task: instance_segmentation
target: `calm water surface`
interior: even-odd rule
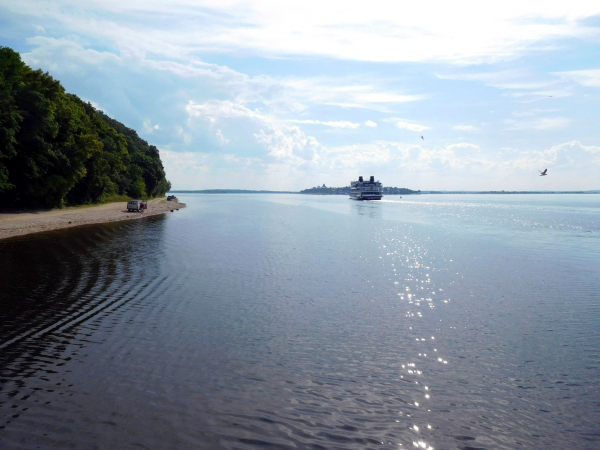
[[[467,195],[389,196],[379,203],[354,202],[346,198],[291,195],[181,195],[187,209],[134,222],[91,226],[0,241],[0,448],[171,448],[244,449],[262,448],[359,449],[382,448],[487,449],[600,449],[600,195]]]

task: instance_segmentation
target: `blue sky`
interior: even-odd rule
[[[416,189],[480,190],[600,189],[600,2],[596,1],[379,1],[367,2],[311,0],[257,1],[60,0],[0,0],[0,44],[18,50],[26,64],[49,72],[71,91],[131,128],[160,149],[168,177],[176,189],[223,188],[297,190],[317,185],[344,186],[359,175],[374,175],[386,185]],[[540,178],[537,171],[547,168],[549,176]]]

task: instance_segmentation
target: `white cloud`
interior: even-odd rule
[[[555,79],[540,79],[540,75],[532,73],[525,70],[520,69],[516,70],[507,70],[486,72],[470,73],[458,73],[452,74],[436,75],[438,79],[449,80],[477,81],[489,86],[510,91],[502,95],[507,97],[520,98],[526,98],[525,102],[537,101],[543,98],[554,97],[567,97],[572,95],[571,88],[565,87],[563,81]]]
[[[335,128],[349,128],[354,129],[360,127],[360,124],[347,121],[329,121],[307,120],[293,120],[291,119],[286,122],[305,124],[309,124],[322,125]]]
[[[168,72],[184,79],[198,79],[209,85],[212,89],[227,92],[229,97],[238,104],[262,103],[272,111],[282,113],[299,112],[315,105],[337,106],[347,108],[359,108],[391,112],[395,106],[403,103],[419,101],[427,97],[426,95],[407,93],[397,89],[391,90],[381,86],[381,80],[362,77],[359,84],[354,77],[281,77],[262,75],[251,76],[225,66],[201,61],[196,58],[187,59],[183,62],[174,60],[176,55],[170,55],[172,59],[156,59],[155,53],[120,51],[118,55],[110,52],[101,52],[89,48],[77,39],[58,39],[38,36],[27,40],[29,44],[34,46],[33,50],[22,55],[24,60],[34,67],[41,67],[54,73],[71,75],[86,70],[99,70],[111,75],[116,71],[137,70],[145,73]]]
[[[191,144],[192,140],[193,140],[192,136],[190,132],[185,130],[183,127],[179,126],[176,129],[176,131],[178,138],[183,144],[187,146],[187,145]]]
[[[555,72],[555,75],[557,75],[564,79],[569,79],[574,81],[584,86],[591,87],[600,87],[600,69],[592,69],[590,70],[569,71],[561,72]]]
[[[160,150],[161,159],[169,176],[174,177],[179,180],[182,180],[182,174],[186,173],[195,173],[197,178],[198,174],[208,172],[210,169],[208,162],[210,155],[193,152],[176,152],[165,150]]]
[[[504,121],[508,125],[507,129],[512,130],[553,130],[567,127],[572,121],[565,117],[544,117],[528,120],[520,120],[508,119]]]
[[[121,65],[122,59],[118,56],[109,52],[101,52],[91,49],[84,48],[81,44],[68,39],[58,39],[39,36],[26,40],[31,45],[37,46],[31,52],[22,54],[22,58],[26,63],[34,68],[42,67],[46,71],[51,71],[56,73],[77,72],[81,71],[83,66],[102,66],[108,64],[112,64]]]
[[[194,189],[211,187],[246,188],[250,185],[262,189],[300,189],[325,182],[329,185],[342,186],[362,172],[369,171],[386,184],[417,189],[540,189],[537,169],[549,168],[552,177],[543,185],[543,189],[586,189],[597,188],[597,172],[600,168],[600,146],[586,146],[577,141],[568,142],[542,150],[522,150],[515,148],[503,148],[500,153],[485,153],[479,145],[466,142],[430,147],[393,141],[376,141],[371,143],[327,147],[313,142],[318,157],[308,162],[300,158],[288,157],[291,152],[285,151],[286,156],[269,162],[263,157],[246,157],[233,153],[217,154],[160,152],[171,180],[177,180],[176,187]],[[257,139],[270,147],[294,146],[303,141],[310,147],[310,138],[293,129],[281,130],[281,134],[267,130],[264,124],[255,123],[265,129],[255,134]]]
[[[535,75],[519,69],[520,70],[508,70],[484,72],[445,74],[436,74],[437,78],[447,80],[478,81],[490,86],[502,89],[515,90],[529,90],[545,88],[556,84],[557,80],[535,80]]]
[[[305,135],[298,127],[282,127],[270,122],[266,122],[265,127],[260,129],[258,133],[254,133],[257,142],[266,146],[269,150],[269,154],[278,158],[285,158],[290,159],[299,158],[303,160],[313,160],[318,159],[321,146],[319,142],[314,137]],[[296,159],[296,162],[300,162]]]
[[[507,97],[520,98],[526,98],[522,103],[529,103],[538,101],[547,98],[555,98],[568,97],[572,95],[571,89],[567,87],[562,89],[555,89],[538,91],[520,92],[514,92],[508,93],[503,95]]]
[[[204,0],[201,5],[192,0],[178,0],[169,2],[147,1],[90,0],[83,3],[76,0],[63,0],[60,7],[54,2],[43,0],[22,0],[4,5],[7,10],[36,19],[47,18],[60,22],[78,32],[113,40],[123,51],[188,56],[194,51],[268,56],[313,55],[352,60],[387,62],[410,61],[450,61],[454,63],[478,63],[510,58],[531,49],[552,49],[556,46],[541,46],[542,42],[571,38],[594,39],[597,31],[580,23],[582,19],[600,14],[600,6],[595,2],[579,0],[549,4],[540,0],[525,2],[514,0],[493,3],[458,0],[451,3],[432,0],[409,4],[388,0],[373,3],[332,1],[325,5],[319,0],[289,0],[284,9],[270,0],[245,1]]]
[[[556,145],[544,150],[513,151],[514,156],[499,165],[504,168],[528,170],[550,168],[551,172],[557,170],[575,170],[586,168],[593,174],[600,168],[600,146],[588,146],[581,144],[578,140]]]
[[[377,127],[377,123],[374,122],[370,120],[368,120],[364,123],[365,125],[365,126],[373,128]]]
[[[10,11],[36,18],[48,17],[70,27],[75,31],[113,40],[123,51],[187,56],[194,51],[269,56],[310,55],[362,61],[450,61],[454,63],[478,63],[510,58],[531,49],[552,49],[556,46],[539,44],[569,38],[594,39],[598,30],[581,24],[580,20],[600,14],[599,3],[582,0],[559,2],[508,0],[501,2],[474,2],[467,0],[457,0],[451,3],[432,0],[408,4],[390,0],[371,3],[333,1],[325,4],[319,0],[289,0],[284,8],[270,0],[204,0],[201,5],[192,0],[165,2],[154,0],[142,1],[92,0],[82,3],[76,0],[63,0],[61,7],[46,0],[24,0],[4,6]]]
[[[353,95],[356,102],[366,104],[396,103],[402,103],[411,102],[423,99],[424,97],[420,95],[402,95],[391,93],[369,92],[363,93],[357,93]]]
[[[80,97],[84,102],[89,103],[96,109],[102,111],[106,113],[106,110],[104,109],[96,102],[83,97]]]
[[[289,97],[298,103],[337,106],[348,108],[361,108],[382,111],[389,111],[393,106],[404,103],[417,101],[425,99],[427,95],[417,94],[406,94],[395,91],[390,91],[377,86],[378,82],[368,83],[363,82],[359,84],[351,78],[345,79],[326,77],[318,78],[299,78],[279,81],[285,89],[283,95]]]
[[[407,129],[411,131],[415,131],[417,132],[427,130],[432,128],[427,126],[402,121],[399,121],[394,125],[398,128],[403,129]]]
[[[191,117],[207,117],[211,123],[215,122],[217,118],[230,118],[239,117],[260,118],[261,116],[259,110],[252,110],[242,105],[229,101],[212,100],[202,103],[195,103],[191,100],[186,107],[186,110]]]
[[[263,115],[258,109],[252,110],[242,105],[229,101],[211,100],[203,103],[188,102],[186,109],[191,119],[196,118],[205,119],[212,127],[218,124],[227,123],[237,119],[249,121],[249,128],[244,132],[241,127],[237,127],[239,138],[246,140],[252,137],[255,143],[267,151],[263,156],[270,156],[280,159],[288,159],[297,164],[302,164],[312,160],[318,160],[322,146],[314,137],[305,135],[298,127],[286,125],[276,120]]]
[[[216,132],[216,135],[218,140],[221,145],[225,145],[229,143],[231,141],[224,137],[221,130],[219,128]]]
[[[519,111],[513,111],[512,116],[520,118],[523,117],[532,117],[540,114],[549,113],[554,113],[560,111],[559,109],[545,108],[536,108],[532,109]]]
[[[143,122],[143,127],[145,132],[151,134],[156,130],[160,130],[160,126],[158,124],[152,125],[152,121],[149,119],[145,119]]]
[[[221,80],[231,83],[238,83],[244,80],[248,80],[251,78],[226,66],[208,63],[193,59],[185,63],[175,61],[151,59],[146,57],[138,58],[132,57],[132,55],[128,55],[129,58],[141,62],[144,66],[158,70],[171,72],[181,77],[204,77]]]
[[[464,131],[473,131],[478,130],[478,128],[474,126],[468,125],[458,125],[451,127],[455,130]]]
[[[190,102],[186,108],[191,119],[204,119],[210,128],[219,126],[216,133],[220,133],[221,127],[232,123],[238,129],[243,129],[238,120],[247,120],[251,125],[243,139],[246,148],[251,140],[263,149],[263,153],[254,154],[257,159],[265,164],[277,164],[270,169],[290,171],[298,175],[298,171],[309,173],[339,173],[349,177],[355,171],[368,169],[383,173],[395,170],[418,171],[422,170],[433,171],[450,168],[458,170],[488,170],[495,165],[496,161],[486,159],[478,145],[470,143],[457,143],[442,147],[428,147],[389,141],[379,141],[358,145],[325,146],[312,136],[307,135],[295,126],[291,126],[264,115],[260,112],[232,102],[211,100],[203,103]],[[296,187],[290,185],[291,180],[287,180],[282,187],[287,189]],[[415,124],[407,124],[420,130],[422,126]],[[274,158],[273,162],[269,162],[269,158]]]
[[[473,169],[478,171],[491,169],[496,163],[482,155],[480,147],[474,144],[466,143],[457,143],[442,147],[436,146],[432,148],[400,142],[390,141],[377,141],[369,144],[335,147],[326,150],[321,162],[328,164],[329,170],[357,169],[365,167],[374,168],[379,172],[388,173],[396,171],[400,169],[407,172],[434,171],[446,169],[467,170]]]

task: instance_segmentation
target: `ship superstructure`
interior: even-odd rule
[[[380,200],[383,196],[383,188],[381,182],[375,181],[374,176],[370,176],[370,181],[364,181],[362,176],[359,176],[359,181],[351,181],[351,187],[350,198],[357,200]]]

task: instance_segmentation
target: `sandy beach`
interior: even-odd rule
[[[0,240],[12,237],[84,225],[125,220],[136,220],[155,215],[184,208],[186,205],[177,201],[167,201],[165,197],[148,201],[148,208],[144,213],[128,212],[125,202],[119,202],[87,207],[77,207],[48,210],[32,210],[10,213],[0,213]]]

